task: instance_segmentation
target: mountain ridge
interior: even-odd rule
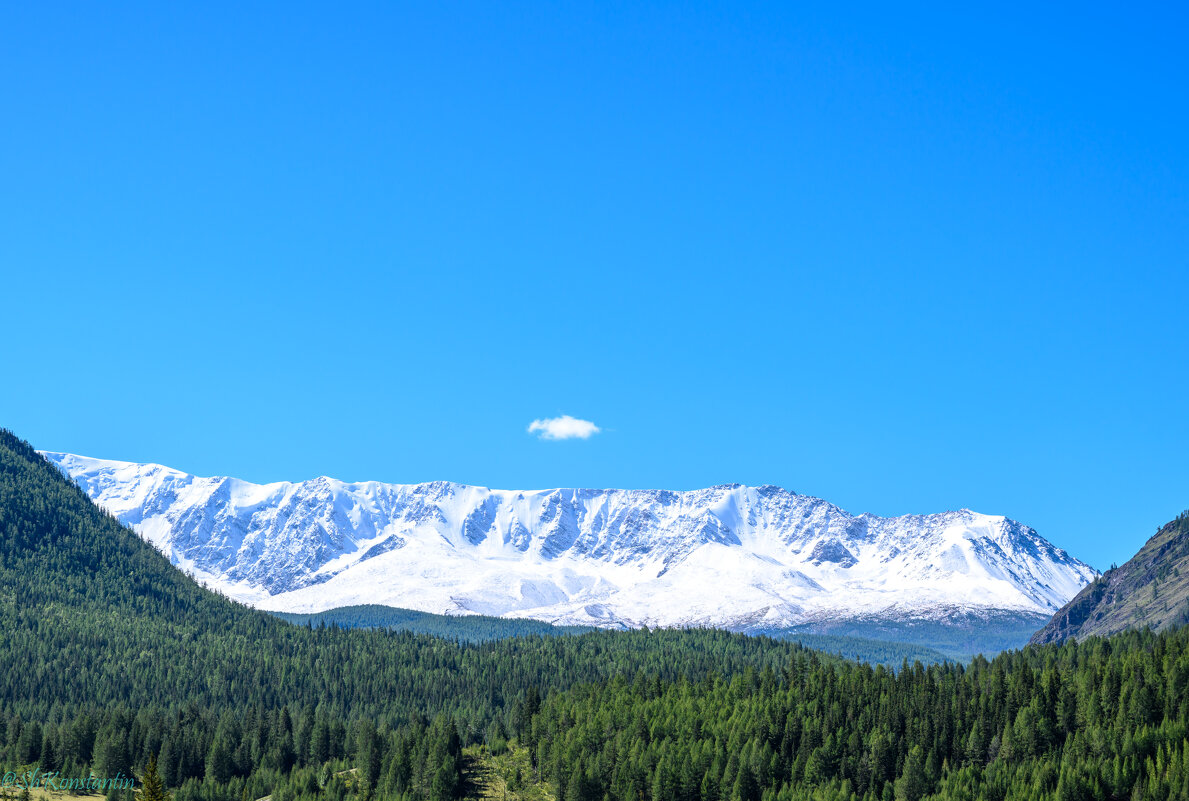
[[[323,476],[303,482],[252,483],[229,477],[202,478],[163,466],[42,452],[93,499],[170,556],[173,563],[235,598],[274,611],[315,612],[336,606],[378,603],[436,613],[527,617],[567,625],[626,626],[707,625],[744,630],[808,624],[842,617],[943,619],[952,614],[996,609],[1050,615],[1097,573],[1013,519],[966,510],[889,518],[849,514],[830,502],[777,487],[730,484],[688,491],[595,489],[499,490],[441,481],[410,485],[341,481]]]
[[[1150,628],[1160,631],[1189,622],[1189,510],[1159,528],[1132,558],[1121,566],[1113,567],[1079,592],[1073,599],[1054,614],[1053,618],[1030,639],[1033,644],[1063,641],[1072,637],[1107,636],[1132,628]]]

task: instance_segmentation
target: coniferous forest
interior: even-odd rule
[[[300,626],[238,605],[198,586],[130,531],[102,512],[29,446],[7,431],[0,434],[0,769],[58,771],[62,777],[136,775],[143,786],[153,760],[163,787],[179,801],[339,799],[454,799],[475,793],[468,764],[481,756],[515,751],[528,761],[505,786],[535,785],[560,801],[792,801],[796,799],[1189,799],[1189,634],[1183,629],[1039,646],[971,662],[871,667],[775,640],[708,630],[595,632],[471,641],[402,631]],[[112,801],[127,801],[129,790],[111,790]]]

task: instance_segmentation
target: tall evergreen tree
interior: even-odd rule
[[[914,745],[907,756],[902,774],[895,784],[895,792],[897,801],[919,801],[928,791],[928,781],[925,768],[925,757],[922,747],[918,745]]]
[[[165,783],[158,771],[158,763],[156,754],[150,756],[148,763],[141,778],[141,785],[139,795],[139,801],[171,801],[171,795],[166,788]]]
[[[231,748],[225,736],[221,733],[216,735],[207,756],[205,766],[207,779],[218,784],[227,782],[233,774],[234,768]]]

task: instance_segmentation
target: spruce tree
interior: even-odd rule
[[[166,738],[161,746],[159,770],[162,782],[167,787],[180,785],[178,778],[178,756],[172,738]]]
[[[21,764],[30,764],[38,761],[43,738],[40,724],[35,721],[23,727],[17,743],[17,761]]]
[[[158,772],[157,757],[155,754],[150,756],[149,761],[141,780],[141,788],[138,801],[171,801],[171,794],[166,790],[164,782]]]
[[[315,725],[312,731],[310,750],[311,762],[315,765],[323,764],[331,758],[330,732],[329,727],[325,721],[319,720]]]
[[[206,779],[218,783],[226,782],[231,776],[233,772],[233,765],[231,749],[222,735],[216,735],[215,739],[208,754],[206,762]]]
[[[919,801],[926,793],[928,789],[925,768],[925,756],[922,748],[918,745],[912,747],[906,759],[902,774],[895,784],[895,793],[897,801]]]
[[[56,771],[61,767],[60,760],[54,746],[53,740],[49,732],[46,732],[41,744],[39,762],[40,768],[43,772],[50,773]]]

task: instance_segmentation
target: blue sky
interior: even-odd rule
[[[860,511],[892,515],[967,507],[1016,517],[1099,568],[1127,559],[1156,527],[1189,505],[1189,337],[1184,319],[1189,290],[1189,83],[1182,11],[1088,5],[888,8],[729,3],[269,4],[9,6],[0,25],[2,338],[0,422],[40,447],[265,481],[326,475],[403,482],[443,479],[500,487],[595,486],[693,488],[720,483],[779,484]],[[567,414],[600,428],[585,439],[541,440],[528,425]]]

